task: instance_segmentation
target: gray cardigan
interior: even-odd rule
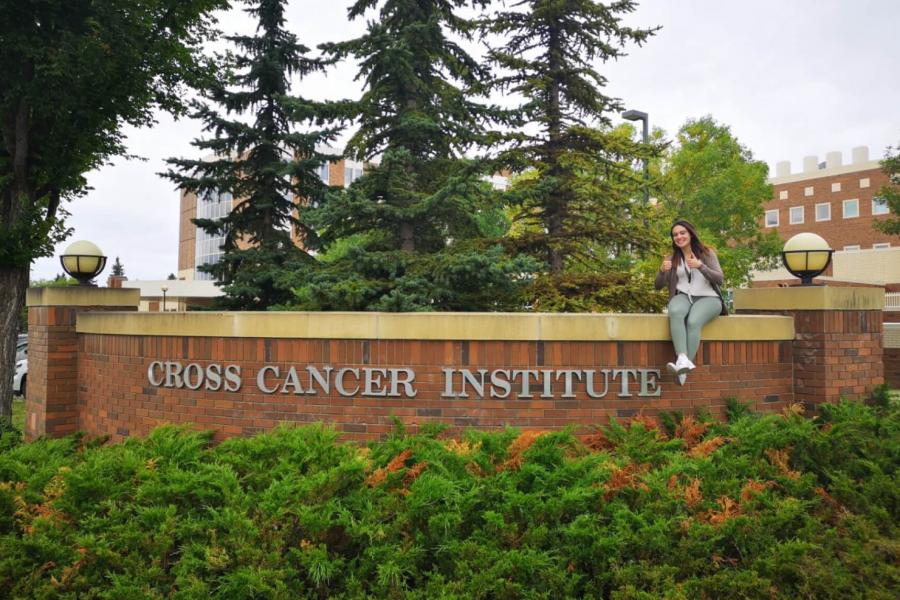
[[[701,265],[698,269],[706,278],[721,297],[719,290],[719,286],[724,282],[724,275],[715,252],[710,249],[705,256],[701,257]],[[677,277],[676,270],[673,264],[673,268],[666,272],[660,269],[657,274],[655,282],[656,289],[660,289],[664,287],[668,284],[669,297],[670,299],[676,295]],[[668,258],[674,262],[674,254]]]

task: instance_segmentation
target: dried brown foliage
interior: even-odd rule
[[[755,496],[776,485],[774,482],[770,481],[764,483],[751,479],[742,487],[740,494],[741,504],[750,501]]]
[[[500,466],[499,470],[517,469],[521,466],[523,453],[534,444],[537,439],[546,433],[545,431],[530,430],[532,431],[524,431],[513,441],[508,450],[509,456],[507,460]]]
[[[473,461],[471,461],[466,464],[466,471],[476,477],[484,477],[486,474],[483,468],[477,463]]]
[[[649,465],[630,463],[621,468],[614,466],[609,478],[605,485],[606,490],[604,497],[607,501],[614,496],[616,492],[622,489],[639,489],[646,490],[649,488],[639,478],[649,470]]]
[[[670,477],[667,484],[667,490],[674,492],[678,489],[678,479],[677,475],[672,474]]]
[[[688,507],[692,509],[697,507],[703,501],[703,496],[700,488],[701,486],[701,482],[699,478],[693,478],[689,484],[684,488],[684,498]]]
[[[477,450],[481,443],[473,445],[466,441],[461,442],[452,438],[443,443],[446,450],[454,454],[462,456],[466,456],[470,455]]]
[[[593,433],[582,438],[582,440],[585,446],[592,451],[597,452],[611,450],[615,448],[615,444],[607,438],[603,432],[598,429]]]
[[[386,479],[388,474],[399,470],[405,467],[405,463],[412,455],[412,450],[406,449],[391,460],[385,467],[377,469],[366,479],[366,484],[370,487],[374,487],[380,484]]]
[[[385,470],[389,473],[398,471],[404,467],[407,460],[412,457],[412,452],[410,449],[406,449],[395,457],[386,465]]]
[[[717,526],[724,523],[728,520],[734,518],[740,514],[740,505],[734,500],[727,496],[721,496],[716,501],[719,506],[719,510],[713,509],[706,512],[705,520],[711,524]]]
[[[698,444],[689,451],[689,455],[695,458],[699,458],[708,456],[714,452],[725,443],[729,440],[722,436],[715,436]]]
[[[766,454],[771,464],[777,468],[787,477],[794,480],[800,478],[800,472],[790,469],[789,462],[789,456],[790,448],[778,449],[771,448],[766,450]]]
[[[408,486],[417,479],[420,474],[427,468],[429,464],[428,461],[422,461],[410,467],[404,477],[404,485]]]
[[[370,487],[375,487],[381,484],[385,480],[387,476],[387,472],[383,469],[378,469],[366,478],[366,484]]]
[[[27,535],[31,535],[34,531],[34,520],[43,519],[55,526],[59,525],[63,522],[70,521],[69,516],[54,506],[53,502],[65,492],[66,486],[64,476],[72,469],[65,466],[59,468],[58,473],[52,477],[44,487],[42,496],[43,502],[31,505],[23,496],[27,486],[19,481],[13,486],[7,484],[6,489],[13,489],[16,493],[13,499],[15,507],[14,515],[23,532]]]
[[[59,580],[55,576],[51,576],[51,584],[56,588],[62,588],[68,586],[85,563],[86,561],[87,549],[82,547],[77,549],[81,557],[74,563],[70,566],[64,569]]]
[[[697,445],[710,426],[706,423],[699,422],[692,416],[686,416],[676,425],[675,432],[675,436],[684,440],[685,448],[690,449]]]
[[[817,487],[814,491],[824,502],[827,507],[832,510],[837,521],[847,516],[849,512],[845,506],[843,505],[832,496],[822,487]]]
[[[641,412],[635,416],[628,422],[633,425],[635,423],[643,425],[647,431],[655,431],[659,439],[664,439],[665,437],[660,428],[658,420],[654,417],[647,416]]]

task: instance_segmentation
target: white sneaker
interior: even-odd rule
[[[668,371],[674,375],[678,372],[678,368],[676,364],[677,363],[669,362],[666,366]]]
[[[679,354],[678,358],[675,364],[676,372],[680,373],[685,372],[692,370],[696,368],[695,364],[684,354]]]
[[[687,376],[687,372],[677,373],[677,378],[679,385],[684,386]]]

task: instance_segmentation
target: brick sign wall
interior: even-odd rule
[[[392,430],[394,416],[413,428],[425,422],[440,421],[453,427],[555,429],[574,424],[593,425],[617,418],[675,410],[689,413],[701,407],[721,416],[726,398],[735,397],[755,404],[759,410],[778,409],[793,401],[791,341],[712,341],[702,345],[697,368],[684,387],[678,386],[663,367],[672,356],[669,342],[618,342],[257,339],[164,337],[85,334],[78,337],[78,400],[81,429],[93,433],[110,433],[115,438],[143,434],[164,422],[193,423],[219,431],[221,435],[246,435],[283,423],[333,422],[349,439],[376,439]],[[228,365],[239,366],[240,388],[229,392],[218,374]],[[338,374],[344,391],[358,393],[343,397],[336,388]],[[592,390],[597,399],[587,394],[587,377],[593,378]],[[205,376],[211,365],[215,366],[211,384]],[[550,377],[550,397],[546,397],[545,380]],[[311,378],[309,366],[325,383]],[[264,368],[262,390],[258,384],[259,372]],[[572,397],[566,397],[568,378]]]
[[[750,403],[757,410],[778,410],[797,400],[811,405],[844,397],[863,398],[884,380],[881,347],[883,294],[878,289],[823,288],[738,290],[734,301],[739,310],[767,314],[720,317],[705,328],[696,367],[682,388],[664,368],[673,357],[666,315],[639,315],[292,313],[134,313],[138,290],[30,290],[28,298],[31,346],[26,425],[28,436],[61,435],[77,430],[121,438],[144,434],[161,423],[185,423],[216,430],[218,437],[250,434],[283,423],[330,422],[352,440],[378,439],[391,431],[395,417],[413,429],[431,421],[446,423],[455,433],[466,427],[547,429],[605,424],[609,419],[671,411],[705,410],[720,416],[729,397]]]

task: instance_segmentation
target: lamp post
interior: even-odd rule
[[[161,288],[161,290],[163,295],[162,300],[162,312],[166,312],[166,294],[168,290],[168,286],[164,285]]]
[[[96,287],[92,280],[104,269],[107,259],[103,254],[100,248],[92,242],[81,240],[72,243],[60,257],[60,261],[63,269],[66,273],[77,280],[80,286]]]
[[[642,121],[643,134],[642,138],[645,145],[649,144],[649,120],[648,113],[636,110],[627,110],[621,114],[622,118],[632,121]],[[644,203],[649,205],[649,161],[645,158],[643,161],[643,167],[645,185],[644,196]]]
[[[797,234],[787,241],[781,254],[783,263],[788,271],[795,276],[801,278],[801,285],[806,286],[813,285],[812,280],[826,270],[830,263],[834,251],[828,245],[827,241],[817,234],[806,232]]]

